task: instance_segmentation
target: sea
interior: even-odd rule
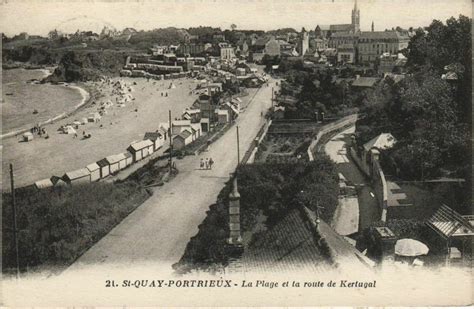
[[[42,84],[31,82],[33,80],[40,80],[50,74],[52,70],[40,69],[30,70],[19,68],[13,69],[3,70],[2,83],[3,89],[0,113],[2,118],[2,135],[12,132],[30,128],[37,124],[45,121],[63,113],[72,111],[79,104],[85,100],[84,96],[84,92],[76,87],[62,85]]]

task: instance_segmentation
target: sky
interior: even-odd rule
[[[212,26],[228,29],[232,23],[236,24],[238,29],[270,30],[287,27],[313,29],[319,24],[324,25],[351,22],[351,11],[354,5],[354,0],[154,0],[19,0],[0,0],[0,30],[9,36],[24,32],[35,35],[46,35],[50,30],[57,29],[66,32],[74,32],[78,29],[100,32],[104,25],[110,25],[120,30],[126,27],[132,27],[138,30],[147,30],[171,26],[181,28],[187,28],[193,26]],[[358,0],[358,6],[361,12],[361,31],[369,31],[373,20],[375,25],[375,30],[383,30],[398,26],[405,28],[429,25],[433,19],[445,20],[452,16],[457,17],[461,14],[472,17],[472,4],[470,0]]]

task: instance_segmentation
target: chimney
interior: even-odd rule
[[[240,195],[238,191],[237,176],[234,176],[233,183],[233,187],[232,191],[229,195],[229,227],[230,235],[228,239],[228,244],[232,246],[236,246],[238,247],[242,246],[242,240],[240,230]]]
[[[372,20],[371,31],[374,32],[374,23]]]

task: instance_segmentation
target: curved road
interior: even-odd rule
[[[346,179],[354,184],[357,188],[359,208],[359,231],[361,231],[370,225],[371,223],[380,219],[380,212],[374,192],[369,181],[362,173],[348,155],[346,150],[346,146],[350,141],[350,137],[355,131],[355,126],[351,126],[351,127],[341,132],[332,138],[325,146],[325,151],[329,156],[337,165],[338,172],[343,174]],[[349,214],[345,213],[341,217],[349,218],[355,216],[355,214]]]

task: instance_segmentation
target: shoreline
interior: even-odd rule
[[[81,87],[77,85],[71,85],[67,86],[63,85],[56,85],[64,87],[72,88],[79,92],[82,97],[80,103],[75,105],[73,109],[69,112],[65,111],[55,116],[44,121],[39,122],[40,125],[46,125],[58,120],[66,118],[73,115],[77,110],[87,104],[91,100],[91,95],[88,91]],[[17,136],[26,132],[30,130],[35,124],[29,124],[29,128],[22,128],[11,131],[6,133],[1,132],[0,139],[1,140],[12,137]],[[43,79],[52,74],[48,69],[35,69],[40,71],[44,74]]]

